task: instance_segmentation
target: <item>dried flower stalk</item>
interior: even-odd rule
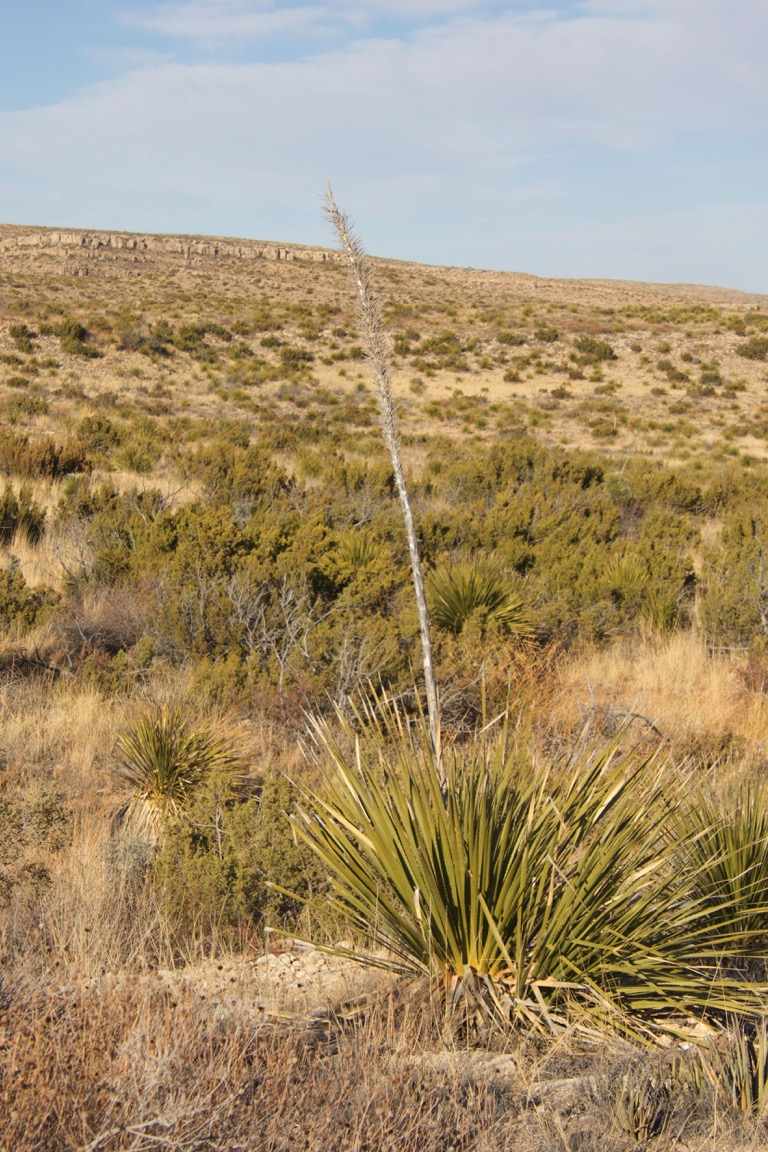
[[[441,751],[441,734],[438,693],[434,669],[429,620],[418,542],[403,469],[395,405],[391,384],[390,353],[382,322],[379,298],[372,286],[369,263],[361,242],[345,214],[338,209],[329,185],[325,200],[325,211],[337,234],[342,252],[348,264],[356,292],[361,341],[378,397],[382,429],[391,460],[405,525],[419,622],[423,667],[431,743],[442,790],[445,795],[446,780]]]

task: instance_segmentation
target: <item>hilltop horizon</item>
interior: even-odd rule
[[[183,240],[252,246],[291,252],[290,259],[303,259],[298,253],[322,253],[326,259],[341,259],[338,250],[331,244],[325,245],[293,239],[267,237],[245,236],[221,232],[154,231],[144,229],[32,223],[28,224],[0,221],[0,251],[4,248],[3,233],[11,233],[105,237],[109,236],[153,239],[158,240]],[[764,301],[768,307],[768,292],[762,293],[743,288],[694,281],[633,279],[609,276],[565,276],[549,275],[526,269],[412,260],[377,252],[368,253],[374,261],[420,268],[471,273],[492,273],[529,280],[567,284],[622,285],[651,288],[712,291],[728,295],[736,295]]]

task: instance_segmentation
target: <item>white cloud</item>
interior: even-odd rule
[[[294,62],[184,65],[164,62],[141,67],[50,107],[0,114],[0,154],[15,185],[50,186],[63,208],[52,216],[66,224],[64,206],[78,204],[83,223],[97,222],[99,204],[131,221],[127,226],[190,230],[197,219],[206,231],[242,229],[242,223],[211,225],[210,220],[249,221],[249,234],[300,240],[293,221],[319,218],[318,197],[331,176],[344,203],[362,205],[370,218],[390,219],[399,235],[413,235],[411,254],[418,256],[418,238],[449,219],[487,220],[491,230],[504,226],[504,204],[514,201],[518,217],[544,194],[552,206],[599,177],[580,166],[579,151],[600,150],[647,156],[650,187],[656,148],[685,135],[704,143],[712,129],[733,136],[762,130],[768,91],[762,48],[768,28],[768,7],[744,0],[647,0],[593,0],[564,14],[524,5],[492,15],[463,0],[414,0],[418,10],[451,16],[390,39],[350,39],[344,46]],[[401,1],[283,5],[211,0],[153,10],[204,38],[206,22],[218,14],[224,28],[277,28],[269,20],[315,21],[314,17],[398,9]],[[162,222],[150,222],[153,203],[163,205]],[[468,253],[467,262],[494,262]],[[601,244],[613,243],[604,230]]]
[[[318,2],[283,3],[278,0],[172,0],[149,10],[127,9],[121,14],[124,24],[162,35],[212,43],[241,38],[257,39],[292,31],[305,33],[327,28],[358,29],[369,27],[378,17],[398,18],[406,29],[410,23],[466,16],[484,10],[489,13],[499,8],[499,0],[366,0],[333,0]],[[503,10],[509,10],[509,4],[502,4]]]
[[[718,18],[719,4],[700,0],[699,20],[681,25],[668,15],[653,19],[529,19],[511,14],[489,19],[466,18],[456,25],[423,29],[407,40],[358,40],[341,49],[295,63],[161,65],[135,70],[54,106],[0,115],[0,144],[6,161],[44,167],[54,157],[67,168],[67,154],[80,163],[73,143],[84,136],[103,142],[93,157],[94,172],[120,167],[126,148],[143,157],[154,179],[177,166],[188,167],[190,147],[231,171],[246,162],[242,147],[271,153],[272,164],[286,172],[301,170],[308,155],[324,156],[329,165],[360,150],[400,169],[474,170],[481,179],[484,167],[557,140],[599,142],[618,147],[641,147],[679,131],[730,130],[761,126],[768,97],[768,74],[755,36],[728,43]]]
[[[228,0],[201,0],[201,2],[178,4],[164,4],[150,12],[125,12],[122,20],[129,25],[162,35],[212,43],[235,39],[257,40],[290,32],[304,32],[326,22],[322,8],[310,5],[272,7]]]

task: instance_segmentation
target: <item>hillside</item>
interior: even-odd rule
[[[381,260],[376,265],[395,351],[396,383],[408,432],[489,438],[511,428],[527,428],[546,444],[599,448],[613,455],[642,453],[670,460],[765,459],[768,297],[694,286],[543,280],[521,274],[420,266]],[[128,403],[161,419],[178,404],[192,416],[218,416],[267,423],[284,416],[310,420],[330,403],[352,404],[365,367],[356,361],[356,334],[346,278],[334,252],[251,241],[27,229],[1,226],[3,393],[18,421],[34,430],[62,425],[95,404]],[[8,333],[9,322],[31,320],[52,326],[65,315],[86,327],[98,360],[64,350],[56,339],[42,334],[31,355],[20,355]],[[185,347],[156,335],[157,323],[188,329]]]

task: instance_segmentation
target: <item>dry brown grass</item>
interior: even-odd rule
[[[473,1050],[460,1043],[441,1044],[429,1002],[386,996],[362,1016],[331,1014],[293,1022],[266,1020],[260,1025],[233,1012],[224,1024],[190,992],[151,973],[126,979],[108,976],[97,982],[61,974],[37,983],[18,978],[3,983],[0,1016],[0,1148],[22,1152],[182,1149],[186,1152],[243,1149],[266,1152],[337,1149],[358,1152],[548,1152],[556,1148],[595,1152],[628,1152],[639,1144],[615,1105],[633,1084],[650,1093],[668,1077],[682,1074],[686,1057],[654,1056],[629,1049],[581,1049],[571,1037],[548,1049],[519,1039],[512,1047]],[[695,1148],[703,1152],[764,1147],[765,1128],[718,1106],[705,1086],[661,1107],[659,1133],[645,1145],[656,1149]]]
[[[202,952],[184,953],[151,886],[133,883],[108,856],[109,818],[115,798],[108,768],[113,737],[126,704],[64,682],[51,685],[34,680],[5,684],[0,699],[6,785],[22,792],[53,778],[75,813],[71,844],[47,858],[53,881],[43,900],[19,899],[3,913],[0,928],[0,1149],[14,1149],[190,1149],[354,1149],[360,1152],[549,1151],[554,1148],[627,1152],[638,1143],[620,1124],[617,1104],[626,1084],[647,1085],[670,1073],[670,1057],[612,1045],[586,1047],[567,1035],[551,1043],[497,1036],[490,1041],[445,1032],[427,997],[379,994],[362,1014],[341,1009],[339,1016],[260,1018],[243,991],[225,1009],[210,980],[211,963],[229,973],[225,958],[200,964]],[[629,708],[646,714],[680,741],[703,737],[715,744],[730,727],[747,742],[759,733],[760,697],[745,686],[737,659],[707,656],[691,636],[584,653],[576,660],[560,653],[517,672],[518,694],[549,712],[537,722],[554,738],[578,727],[587,712],[607,727]],[[728,1110],[710,1088],[682,1083],[665,1097],[664,1125],[648,1148],[709,1150],[765,1147],[765,1127]],[[265,724],[252,734],[255,760],[265,765],[298,761],[277,728]],[[159,680],[153,693],[171,690]]]
[[[572,729],[588,722],[616,725],[633,716],[641,717],[639,723],[650,722],[677,756],[695,755],[712,763],[718,756],[737,761],[742,771],[747,763],[757,769],[765,767],[768,732],[768,704],[759,683],[756,690],[751,689],[745,676],[750,657],[742,654],[712,653],[694,633],[686,632],[659,639],[617,641],[611,646],[588,650],[561,664],[555,716]]]

